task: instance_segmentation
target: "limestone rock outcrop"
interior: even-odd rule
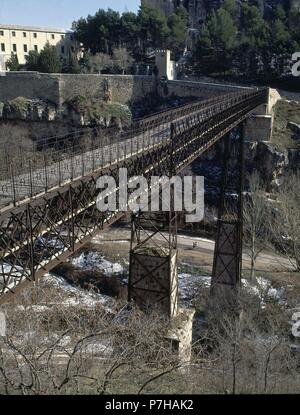
[[[0,119],[9,120],[39,121],[52,121],[56,119],[58,115],[58,112],[56,106],[48,102],[40,100],[32,100],[26,99],[22,97],[19,97],[13,100],[5,102],[0,102]]]
[[[63,122],[76,127],[95,126],[95,125],[107,127],[112,125],[116,125],[120,128],[131,121],[131,111],[127,105],[112,102],[106,103],[100,102],[87,103],[85,109],[76,108],[69,102],[64,103],[59,107],[49,102],[41,100],[33,100],[19,97],[13,100],[5,102],[0,102],[0,121],[12,121],[39,122]]]
[[[267,192],[272,193],[278,190],[282,184],[284,176],[289,173],[294,173],[299,170],[300,162],[300,149],[288,149],[280,151],[271,143],[261,142],[248,142],[246,145],[245,159],[246,165],[246,174],[250,174],[255,171],[259,173],[265,184]],[[211,148],[209,151],[194,162],[191,168],[193,174],[205,177],[206,199],[206,203],[214,205],[219,195],[219,188],[222,178],[222,157],[224,149],[223,147],[224,143],[221,141]]]

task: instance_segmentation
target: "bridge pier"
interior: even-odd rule
[[[244,171],[244,130],[241,123],[236,135],[233,131],[229,133],[224,137],[224,148],[222,182],[220,192],[220,196],[216,242],[213,267],[211,290],[211,301],[214,303],[226,303],[230,306],[236,306],[236,302],[238,290],[241,281],[242,267],[243,224],[243,209]]]
[[[172,351],[178,355],[178,359],[181,364],[189,364],[191,357],[192,331],[195,311],[191,310],[181,309],[178,304],[178,283],[177,260],[177,238],[176,215],[173,216],[168,213],[156,213],[154,214],[140,212],[132,217],[132,231],[130,255],[130,271],[128,289],[128,298],[129,302],[133,302],[146,312],[150,310],[156,310],[169,320],[169,327],[165,337]],[[164,231],[167,225],[169,232],[167,236]]]
[[[161,230],[166,222],[166,214],[148,214],[140,212],[132,217],[132,228],[130,258],[130,269],[128,291],[128,297],[129,301],[134,301],[140,308],[145,310],[156,308],[170,319],[176,316],[178,312],[178,285],[177,262],[177,252],[176,243],[171,243],[171,233],[166,239]],[[157,235],[164,241],[166,246],[162,246],[153,239]]]

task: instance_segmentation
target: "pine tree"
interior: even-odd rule
[[[227,11],[234,20],[236,20],[238,16],[238,10],[236,0],[225,0],[222,7],[223,7],[223,9]]]
[[[235,23],[229,12],[225,8],[221,8],[216,11],[218,12],[213,11],[208,20],[203,26],[200,33],[198,41],[196,54],[200,65],[200,69],[208,73],[223,73],[230,69],[232,59],[232,55],[235,47],[237,34],[237,28]]]
[[[138,14],[140,29],[141,27],[140,36],[143,43],[144,50],[148,47],[165,47],[170,34],[170,30],[167,24],[167,17],[163,14],[159,8],[153,8],[146,5],[142,5]]]
[[[46,73],[60,73],[62,69],[62,65],[61,64],[59,55],[56,47],[50,45],[48,41],[47,43],[40,53],[39,66],[41,72]]]
[[[170,29],[170,34],[169,38],[168,47],[172,50],[178,55],[183,51],[186,46],[187,35],[188,25],[188,13],[184,7],[178,7],[173,14],[169,17],[168,21],[168,25]]]
[[[85,51],[79,61],[80,68],[80,72],[83,73],[90,73],[91,69],[91,65],[90,58],[91,60],[91,55],[90,53]]]
[[[7,68],[11,71],[18,71],[20,70],[20,66],[18,58],[18,56],[12,52],[10,58],[6,63]]]
[[[39,61],[40,59],[40,55],[37,50],[36,52],[35,50],[33,51],[29,51],[28,55],[26,57],[26,67],[28,71],[40,71],[40,65]]]
[[[238,69],[241,74],[244,74],[251,78],[256,78],[263,70],[263,61],[269,59],[264,59],[264,53],[268,53],[269,37],[269,28],[262,16],[259,9],[255,6],[251,6],[245,3],[244,3],[242,8],[241,31],[239,46],[236,52],[236,60],[238,63]]]
[[[78,60],[76,55],[74,53],[70,52],[68,58],[64,64],[63,67],[63,72],[66,73],[73,74],[77,74],[81,73],[81,67]]]

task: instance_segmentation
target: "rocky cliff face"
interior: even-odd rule
[[[248,146],[247,157],[247,168],[249,172],[257,170],[265,181],[266,185],[266,189],[268,192],[272,192],[280,187],[283,176],[289,173],[295,172],[299,170],[300,162],[300,150],[296,149],[276,150],[272,144],[263,142],[256,142],[258,143],[253,143]]]

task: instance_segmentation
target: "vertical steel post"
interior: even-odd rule
[[[29,172],[30,188],[30,197],[33,197],[33,185],[32,170],[31,160],[29,160]]]
[[[70,226],[69,230],[70,246],[72,250],[73,251],[74,251],[75,245],[75,233],[74,220],[73,203],[72,188],[73,187],[69,186],[69,192],[68,192],[70,212]]]
[[[36,283],[37,282],[35,278],[35,264],[34,247],[33,228],[32,217],[30,209],[30,205],[28,203],[26,212],[27,216],[27,231],[29,235],[29,242],[28,246],[29,246],[30,266],[31,280],[35,282]]]
[[[11,180],[12,185],[13,197],[13,205],[16,206],[16,189],[15,180],[14,171],[12,163],[10,163]]]
[[[58,163],[58,167],[59,181],[59,185],[60,187],[62,182],[61,171],[61,159],[59,157]]]
[[[244,222],[244,199],[245,177],[245,143],[244,126],[244,122],[239,125],[239,133],[240,137],[239,144],[239,161],[240,159],[239,168],[239,190],[238,195],[239,199],[238,206],[238,213],[239,231],[238,235],[239,241],[238,240],[239,252],[239,280],[238,282],[240,285],[242,276],[243,256],[243,244]]]
[[[46,155],[45,153],[43,158],[44,162],[44,166],[45,180],[45,192],[49,191],[48,190],[48,179],[47,166],[47,162]]]

